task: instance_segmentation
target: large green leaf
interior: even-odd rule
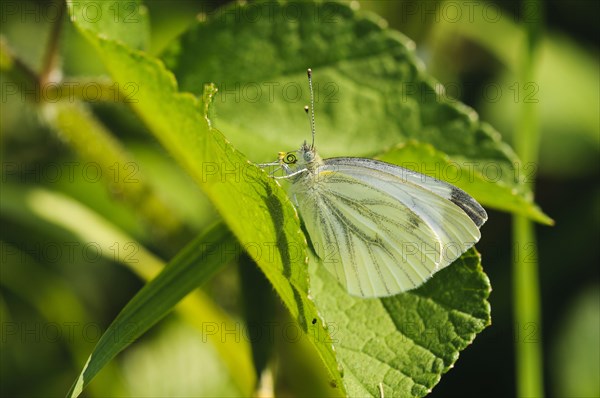
[[[470,344],[478,333],[491,323],[490,308],[487,298],[491,290],[488,278],[482,271],[479,254],[473,248],[451,265],[438,273],[423,286],[415,290],[387,298],[366,300],[350,296],[322,266],[315,265],[311,267],[312,290],[328,325],[344,375],[345,384],[349,396],[370,396],[379,397],[381,387],[385,396],[402,397],[427,395],[443,374],[451,368],[458,358],[460,351]]]
[[[206,114],[212,91],[208,90],[202,100],[185,93],[179,93],[173,76],[160,61],[130,48],[118,41],[109,39],[115,35],[102,29],[111,29],[110,24],[79,24],[86,2],[72,2],[69,6],[72,20],[88,40],[95,46],[113,79],[119,84],[134,83],[140,88],[131,106],[159,141],[196,181],[211,200],[241,244],[266,275],[301,328],[310,338],[331,374],[332,384],[343,390],[334,352],[331,345],[315,336],[327,336],[323,326],[311,320],[319,318],[315,305],[308,295],[308,273],[306,265],[306,242],[300,230],[298,217],[286,194],[279,188],[278,184],[252,164],[226,140],[220,132],[211,127]]]
[[[216,123],[241,150],[259,160],[274,158],[277,151],[295,149],[310,134],[302,106],[309,101],[305,73],[307,67],[314,68],[318,133],[317,144],[323,157],[378,154],[392,146],[414,140],[432,145],[437,151],[460,165],[469,164],[469,169],[484,176],[492,163],[499,177],[478,182],[481,187],[492,193],[502,190],[502,197],[512,197],[510,201],[494,200],[495,194],[484,195],[482,202],[498,209],[521,214],[546,224],[550,220],[536,207],[519,171],[516,155],[492,127],[480,121],[477,112],[445,95],[443,87],[428,75],[414,53],[414,43],[399,33],[385,28],[384,20],[374,15],[358,12],[343,4],[331,2],[270,2],[235,4],[221,10],[192,29],[165,53],[164,58],[184,90],[201,94],[205,83],[214,82],[221,92],[215,99],[219,116]]]

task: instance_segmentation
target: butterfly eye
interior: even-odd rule
[[[291,153],[287,153],[283,161],[287,164],[294,164],[297,162],[297,158],[294,154],[290,152]]]
[[[306,162],[310,162],[314,160],[314,152],[312,151],[305,151],[303,155],[304,159]]]

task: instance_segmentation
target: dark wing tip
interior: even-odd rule
[[[452,187],[450,200],[462,209],[472,220],[476,225],[479,229],[487,220],[488,216],[485,210],[478,202],[465,192],[455,187]]]

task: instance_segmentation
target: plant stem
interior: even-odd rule
[[[60,36],[62,29],[62,24],[64,17],[64,12],[66,6],[62,0],[55,0],[54,2],[58,10],[56,21],[52,26],[48,43],[46,50],[40,75],[40,85],[42,86],[55,80],[59,81],[62,76],[56,76],[58,69],[57,69],[59,61],[59,48]]]
[[[538,268],[538,254],[534,226],[531,221],[521,216],[513,216],[513,243],[514,257],[513,272],[516,369],[517,397],[544,397],[541,337],[541,305]],[[521,84],[535,81],[535,57],[540,38],[542,23],[542,1],[534,1],[523,1],[522,8],[526,33],[526,41],[522,55]],[[528,102],[522,101],[519,122],[515,139],[515,148],[524,166],[537,160],[539,138],[538,111],[536,102]],[[535,183],[531,180],[526,182],[533,192]]]
[[[544,397],[543,382],[541,334],[540,299],[539,289],[537,251],[534,227],[533,223],[524,217],[520,216],[513,216],[513,235],[515,252],[514,273],[514,301],[517,392],[517,397]]]

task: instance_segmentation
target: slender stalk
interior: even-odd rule
[[[40,85],[43,86],[46,84],[55,80],[60,80],[61,76],[55,76],[59,70],[59,50],[60,36],[62,29],[66,4],[63,0],[55,0],[56,6],[57,4],[58,13],[56,21],[53,25],[51,30],[49,39],[44,58],[40,76]]]
[[[538,255],[534,225],[531,221],[521,216],[513,216],[513,239],[514,261],[513,273],[516,367],[517,397],[544,397],[543,378],[543,368],[541,338],[541,305],[538,268]],[[522,2],[522,12],[525,17],[526,42],[523,50],[520,76],[522,85],[535,81],[535,68],[536,52],[539,42],[542,24],[542,12],[543,2],[538,0],[532,1],[528,0]],[[524,166],[537,161],[539,132],[537,103],[522,101],[519,122],[515,139],[515,148]],[[533,192],[535,183],[531,180],[526,182]]]

